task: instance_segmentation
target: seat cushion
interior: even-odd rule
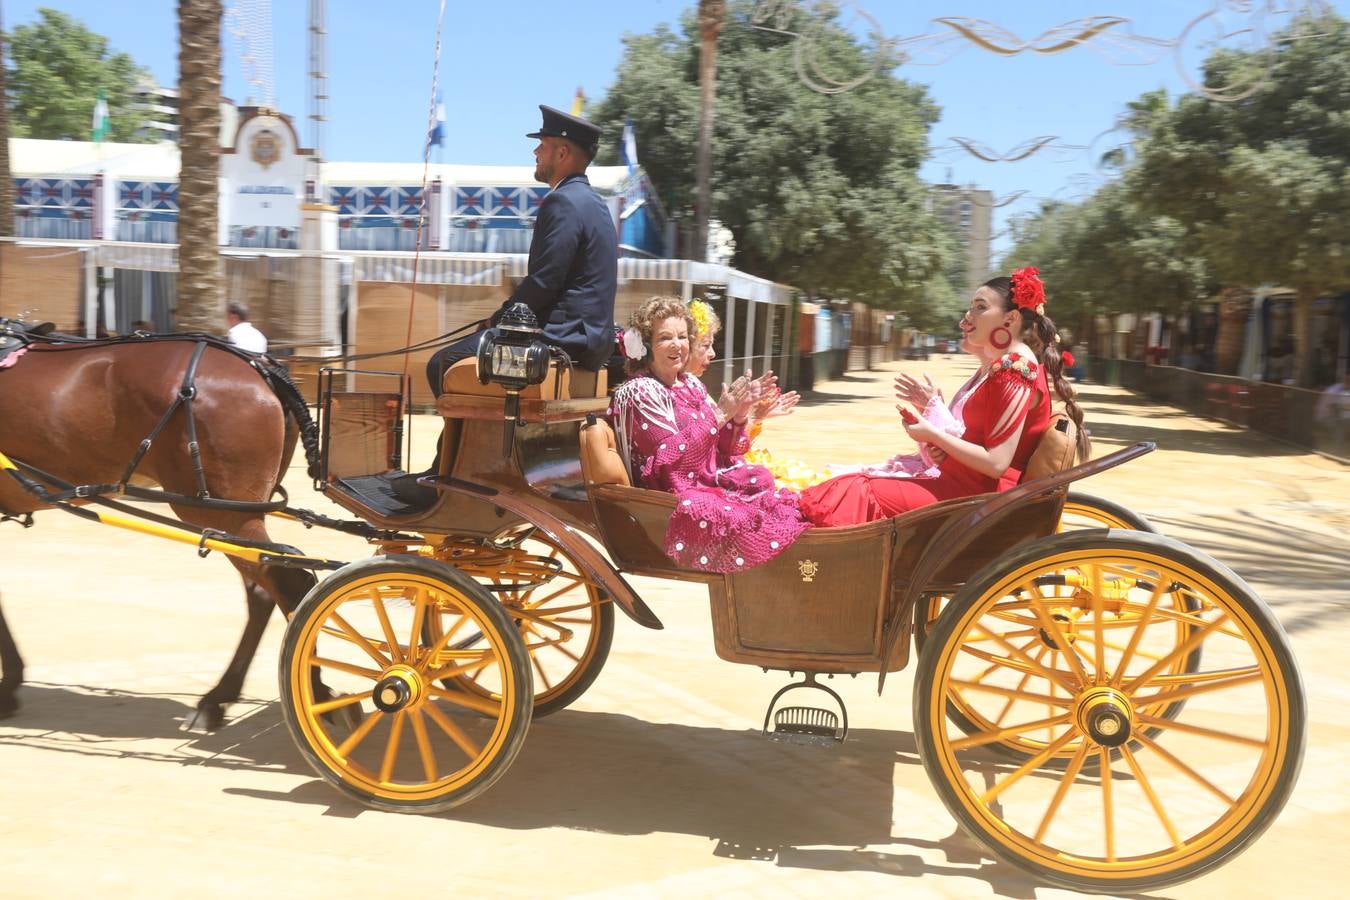
[[[608,484],[631,486],[627,466],[618,451],[616,437],[608,421],[591,416],[580,428],[580,454],[584,479],[587,485]]]
[[[1021,483],[1025,483],[1054,475],[1072,466],[1075,458],[1077,439],[1077,428],[1072,420],[1065,413],[1054,413],[1045,431],[1042,435],[1026,466]]]

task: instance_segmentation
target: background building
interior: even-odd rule
[[[936,213],[949,223],[961,242],[965,261],[963,282],[952,287],[968,296],[992,275],[991,263],[993,192],[970,185],[964,186],[944,183],[933,185],[934,208]]]

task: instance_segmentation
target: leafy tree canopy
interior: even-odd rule
[[[932,212],[927,187],[916,177],[938,109],[923,88],[888,74],[898,60],[882,59],[877,75],[850,91],[828,96],[812,90],[797,77],[792,43],[784,36],[752,28],[750,0],[732,0],[719,42],[714,145],[713,215],[735,236],[737,268],[816,293],[890,306],[917,307],[956,249],[947,230]],[[699,34],[694,15],[686,12],[679,35],[663,25],[650,34],[629,35],[614,87],[593,112],[606,134],[618,137],[627,118],[634,122],[641,161],[673,213],[687,217],[693,207],[699,102],[698,88]],[[819,62],[828,72],[860,72],[871,65],[870,52],[836,24],[831,10],[815,13],[798,10],[797,16],[813,16]],[[609,141],[601,152],[601,163],[617,162],[617,148]]]
[[[109,111],[111,141],[148,142],[155,138],[136,136],[146,112],[132,107],[134,91],[140,80],[149,80],[149,72],[124,53],[111,51],[106,38],[90,31],[82,22],[54,9],[40,7],[38,22],[16,26],[8,36],[9,65],[7,85],[11,107],[11,136],[47,139],[90,140],[94,105],[100,89],[105,95]]]

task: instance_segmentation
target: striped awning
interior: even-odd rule
[[[174,244],[145,244],[106,242],[101,241],[93,243],[96,253],[96,266],[146,271],[174,272],[178,270],[178,246]]]
[[[411,254],[356,256],[354,276],[357,280],[406,283],[416,282],[426,284],[471,285],[496,287],[502,285],[504,275],[511,262],[510,257],[477,255],[467,256],[422,255],[416,258]]]

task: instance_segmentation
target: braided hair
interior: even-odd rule
[[[1035,354],[1045,369],[1048,382],[1064,405],[1064,410],[1077,427],[1077,457],[1080,462],[1089,458],[1091,449],[1088,433],[1083,426],[1084,419],[1082,409],[1076,402],[1074,389],[1063,376],[1064,365],[1055,324],[1043,311],[1043,307],[1018,307],[1013,302],[1014,283],[1010,277],[1001,276],[989,280],[983,286],[989,288],[998,296],[1000,305],[1005,310],[1016,310],[1021,318],[1019,337]]]

